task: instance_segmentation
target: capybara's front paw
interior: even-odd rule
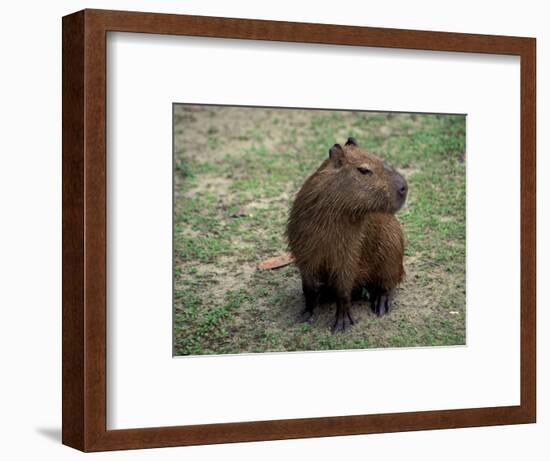
[[[331,330],[333,335],[341,331],[349,330],[354,323],[354,321],[350,313],[348,312],[344,313],[341,317],[337,317],[334,324],[333,325]]]
[[[371,309],[376,315],[380,317],[384,315],[388,314],[392,306],[393,300],[393,292],[377,292],[373,297],[371,301]]]

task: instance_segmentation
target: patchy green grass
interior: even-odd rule
[[[174,252],[174,349],[176,355],[281,351],[456,345],[465,343],[465,116],[398,114],[186,106],[177,105],[174,114],[175,155]],[[299,324],[294,320],[304,305],[299,274],[293,265],[270,271],[256,270],[257,262],[286,251],[284,232],[288,209],[298,188],[326,157],[329,147],[336,142],[343,142],[350,136],[357,138],[361,146],[386,159],[405,175],[410,185],[408,204],[398,215],[406,236],[405,282],[401,285],[392,312],[383,318],[374,317],[364,300],[354,303],[351,310],[357,324],[350,330],[336,335],[329,333],[336,306],[322,304],[312,324]]]

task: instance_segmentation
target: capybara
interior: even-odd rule
[[[386,314],[391,307],[395,288],[402,280],[404,275],[403,261],[404,241],[401,227],[394,215],[405,203],[408,191],[407,182],[396,170],[381,159],[360,148],[356,140],[350,137],[344,147],[337,143],[329,149],[329,156],[305,182],[296,197],[289,215],[287,230],[289,246],[301,274],[303,291],[305,296],[305,307],[300,317],[300,321],[308,321],[319,302],[320,295],[330,293],[336,300],[337,307],[335,320],[332,329],[333,333],[350,328],[354,321],[350,312],[351,299],[366,288],[372,310],[379,316]]]

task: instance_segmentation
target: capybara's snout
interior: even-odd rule
[[[395,170],[393,181],[397,198],[396,203],[397,201],[397,210],[401,209],[401,207],[405,204],[408,192],[408,185],[406,179],[399,173]]]

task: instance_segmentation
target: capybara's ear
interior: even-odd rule
[[[335,144],[330,148],[329,153],[329,157],[332,162],[337,166],[341,166],[343,162],[344,158],[344,152],[342,146],[339,144]]]
[[[347,146],[350,145],[354,146],[358,146],[358,144],[357,140],[353,137],[349,137],[345,145]]]

